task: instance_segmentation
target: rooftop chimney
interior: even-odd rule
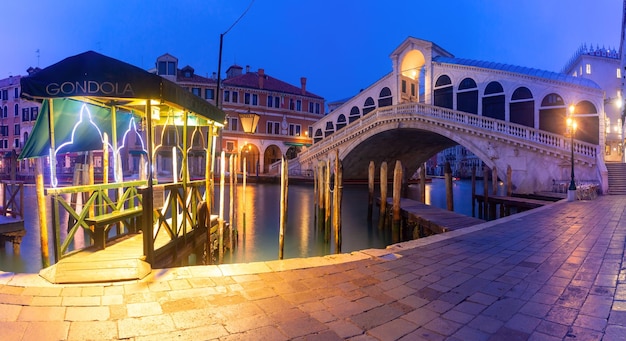
[[[250,71],[250,66],[248,65],[246,65],[246,73],[249,73]]]
[[[307,78],[305,77],[301,77],[301,93],[302,95],[306,95],[306,84]]]
[[[258,69],[259,81],[259,88],[262,89],[264,88],[264,80],[265,78],[264,69],[260,68]]]

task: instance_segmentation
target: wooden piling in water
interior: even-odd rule
[[[236,177],[236,173],[234,170],[233,157],[232,153],[229,157],[229,221],[230,227],[228,230],[229,248],[229,252],[233,253],[232,252],[232,243],[234,220],[234,206],[235,208],[234,191],[235,188],[234,183],[234,178]]]
[[[287,218],[287,209],[288,201],[287,203],[288,193],[288,164],[284,156],[282,156],[281,161],[281,178],[280,201],[280,215],[279,238],[279,259],[283,259],[284,245],[284,235]]]
[[[343,169],[341,161],[339,157],[338,149],[335,152],[335,185],[333,194],[333,226],[335,233],[335,253],[341,253],[342,239],[342,230],[341,218],[342,196],[343,184],[342,186],[343,176]]]
[[[484,166],[483,171],[483,193],[484,197],[483,210],[483,216],[478,218],[487,220],[489,209],[489,203],[488,199],[489,195],[488,187],[489,175],[489,170],[487,166]]]
[[[220,160],[220,182],[219,205],[218,228],[218,264],[222,264],[223,260],[224,234],[224,212],[225,172],[225,165],[226,161],[225,152],[222,150]]]
[[[392,239],[394,243],[399,242],[400,240],[401,207],[401,199],[403,183],[403,172],[402,165],[401,161],[397,160],[395,164],[393,181],[392,206]]]
[[[326,187],[325,180],[324,161],[319,161],[317,166],[318,172],[317,170],[317,174],[318,182],[317,180],[318,188],[317,186],[318,194],[318,206],[317,215],[318,229],[324,233],[325,220],[324,222],[325,210],[325,192],[324,188]]]
[[[325,185],[324,189],[325,193],[324,197],[325,199],[325,210],[324,227],[326,242],[330,242],[330,238],[332,225],[331,216],[332,209],[331,204],[331,191],[330,187],[331,181],[331,174],[330,159],[327,159],[326,164],[325,181]]]
[[[449,161],[448,163],[447,161],[445,164],[445,171],[444,171],[446,187],[446,201],[447,209],[450,211],[454,211],[453,197],[452,182],[452,172]]]
[[[374,161],[370,161],[368,171],[368,208],[367,221],[370,222],[372,221],[373,210],[374,198],[374,190],[375,170],[375,166]]]
[[[476,165],[472,166],[471,175],[471,198],[472,204],[472,217],[475,217],[476,213],[475,212],[476,203],[475,199],[476,193]]]
[[[507,173],[506,188],[507,196],[511,197],[512,195],[512,169],[510,165],[508,165],[507,168]]]
[[[420,168],[420,201],[421,203],[425,203],[426,199],[426,163],[423,163],[421,167]]]
[[[380,204],[379,225],[379,229],[385,226],[386,219],[387,213],[387,162],[383,161],[381,164],[380,173],[380,193],[381,199]]]
[[[494,164],[494,166],[492,169],[492,193],[494,196],[497,195],[498,189],[498,179],[497,172],[497,168]]]
[[[35,177],[37,201],[38,205],[38,220],[40,228],[40,243],[42,267],[46,268],[50,266],[48,243],[47,215],[46,210],[46,203],[44,187],[43,158],[36,158]]]
[[[243,233],[245,237],[246,229],[246,213],[245,209],[246,205],[246,195],[247,173],[247,159],[248,158],[244,157],[243,161],[242,190],[242,223]]]

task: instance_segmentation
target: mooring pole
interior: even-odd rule
[[[423,163],[420,169],[420,202],[425,204],[426,200],[426,163]]]
[[[387,162],[383,161],[381,164],[380,173],[380,204],[379,225],[379,229],[385,226],[386,219],[387,203]]]
[[[492,193],[495,197],[497,195],[498,191],[498,183],[497,168],[494,164],[494,166],[492,169]]]
[[[373,210],[374,198],[374,190],[375,166],[374,161],[370,161],[368,171],[368,208],[367,221],[370,222],[372,221]]]
[[[397,160],[395,164],[394,170],[393,187],[393,195],[392,200],[393,204],[392,209],[392,239],[394,243],[400,241],[401,209],[401,200],[403,180],[403,172],[402,165],[401,161]]]
[[[335,183],[333,195],[333,225],[335,233],[335,253],[341,253],[342,238],[341,223],[342,192],[343,188],[342,183],[342,172],[343,170],[341,160],[339,160],[339,154],[337,149],[335,152]]]
[[[446,187],[446,199],[447,209],[450,211],[454,211],[453,197],[452,176],[452,172],[449,161],[448,163],[447,161],[445,164],[445,171],[444,171]]]
[[[512,196],[512,169],[510,165],[508,165],[507,168],[507,186],[506,184],[507,192],[507,196]]]
[[[489,170],[487,166],[485,165],[483,169],[483,197],[484,201],[483,210],[484,214],[483,215],[485,220],[489,220],[489,199],[488,201],[489,193],[488,188],[489,174]]]
[[[218,262],[221,265],[223,261],[224,233],[224,213],[225,177],[225,168],[226,161],[225,152],[222,150],[220,160],[220,192],[218,225],[218,253],[219,257]]]
[[[475,207],[476,183],[476,169],[475,164],[473,167],[472,165],[471,182],[471,195],[472,213],[472,217],[475,217]]]
[[[38,206],[40,234],[41,258],[43,268],[46,268],[50,266],[48,243],[48,230],[44,187],[43,164],[43,158],[36,158],[35,176],[37,200]]]
[[[284,234],[286,225],[287,217],[287,209],[288,201],[287,203],[288,195],[288,164],[284,156],[282,156],[281,161],[281,185],[280,194],[280,215],[279,238],[279,259],[283,259],[284,251]]]
[[[330,190],[331,178],[331,174],[330,159],[327,159],[325,169],[326,167],[325,180],[325,212],[324,227],[326,239],[328,243],[330,240],[332,223],[331,218],[332,207],[331,206],[331,201],[332,199]]]

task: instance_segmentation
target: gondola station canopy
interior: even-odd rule
[[[174,83],[157,75],[132,65],[92,51],[88,51],[68,58],[21,79],[21,97],[31,100],[51,100],[53,107],[54,126],[67,125],[68,121],[58,122],[64,115],[56,109],[73,106],[67,104],[56,107],[57,99],[69,99],[91,107],[90,112],[97,112],[93,115],[102,122],[110,121],[111,108],[145,118],[148,106],[182,117],[182,112],[186,113],[191,125],[224,127],[225,112]],[[19,159],[44,156],[45,150],[27,150],[26,145]],[[50,105],[43,105],[40,119],[49,118]],[[46,135],[41,135],[34,129],[31,136],[45,139]],[[43,129],[48,130],[48,124],[36,124]],[[71,115],[78,115],[74,108]],[[159,124],[158,117],[155,123]]]

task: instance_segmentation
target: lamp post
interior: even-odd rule
[[[567,119],[567,127],[570,135],[571,157],[571,177],[570,184],[568,190],[568,201],[574,201],[576,197],[576,189],[574,169],[574,146],[573,141],[577,125],[573,117],[575,110],[575,106],[570,104],[569,111],[569,115]]]

